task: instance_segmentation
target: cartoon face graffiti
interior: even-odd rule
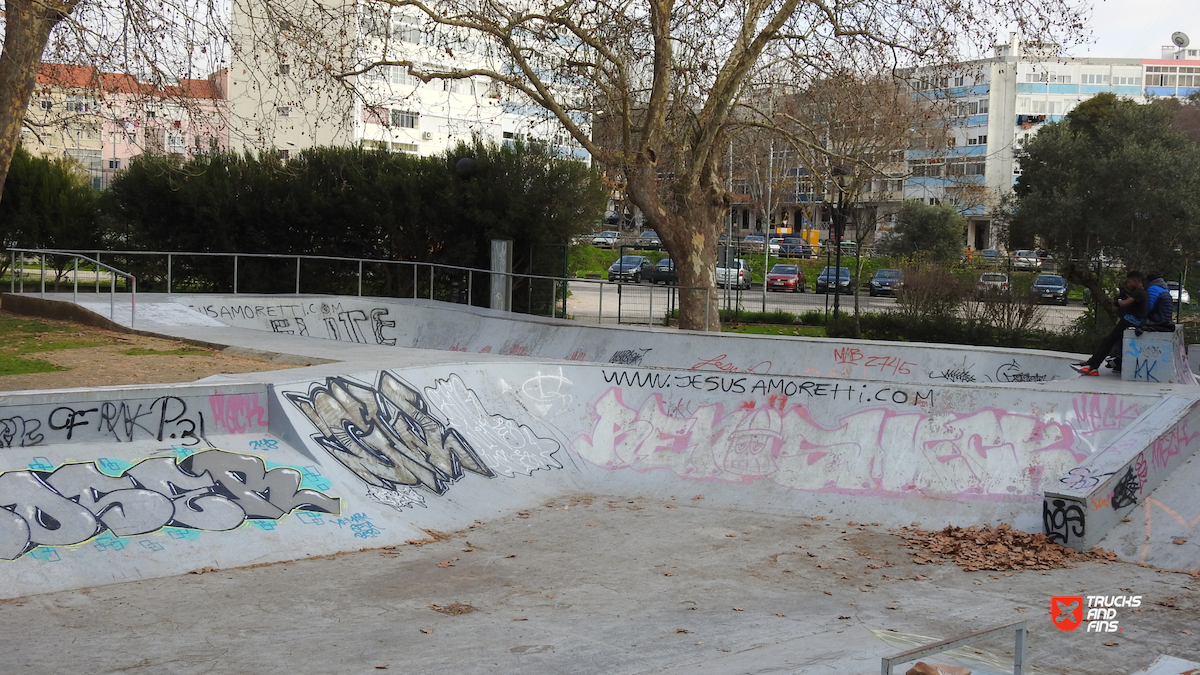
[[[771,408],[763,408],[746,414],[729,435],[729,451],[725,456],[724,467],[727,472],[745,476],[767,476],[778,470],[777,461],[783,442],[781,413]]]

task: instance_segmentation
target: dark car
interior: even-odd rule
[[[830,287],[836,286],[836,292],[848,294],[853,292],[851,281],[851,276],[847,267],[836,268],[830,267],[824,267],[815,282],[815,288],[817,293],[827,293],[834,289]]]
[[[766,287],[768,291],[781,290],[795,292],[805,292],[806,278],[802,269],[797,264],[775,264],[766,276]]]
[[[903,271],[896,269],[878,269],[869,282],[869,296],[874,297],[882,295],[888,295],[895,296],[900,287],[903,285]]]
[[[1061,305],[1066,305],[1068,302],[1068,287],[1063,277],[1056,275],[1049,275],[1043,274],[1037,276],[1031,287],[1031,291],[1040,301],[1047,300],[1057,302]]]
[[[812,248],[799,237],[785,237],[779,247],[779,255],[783,257],[800,258],[807,259],[811,257],[812,253]]]
[[[632,255],[627,255],[620,258],[609,267],[608,276],[608,281],[619,281],[628,280],[638,284],[653,268],[653,263],[646,256]]]
[[[655,232],[651,231],[646,231],[641,233],[634,243],[634,247],[640,250],[660,250],[662,246],[661,240]]]
[[[664,258],[657,263],[646,275],[646,278],[653,283],[678,284],[678,274],[674,267],[672,259]]]

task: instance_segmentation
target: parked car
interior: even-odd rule
[[[1031,287],[1031,293],[1035,295],[1040,301],[1045,300],[1051,300],[1057,302],[1061,305],[1066,305],[1068,302],[1068,288],[1067,284],[1062,276],[1045,274],[1037,276]]]
[[[975,296],[977,300],[982,300],[984,295],[990,292],[1006,292],[1010,290],[1009,276],[1004,273],[982,273],[976,284],[976,291]]]
[[[662,247],[662,243],[656,232],[650,231],[646,231],[641,233],[634,243],[635,247],[640,250],[660,250]]]
[[[780,244],[779,249],[779,255],[786,257],[807,259],[812,257],[812,248],[799,237],[785,237]]]
[[[903,285],[903,271],[896,269],[878,269],[869,282],[869,296],[874,297],[882,295],[890,295],[895,296],[897,292]]]
[[[768,246],[769,252],[773,255],[778,255],[780,251],[780,246],[784,238],[778,237],[773,237],[768,240]]]
[[[851,276],[847,267],[836,268],[827,266],[823,268],[815,282],[815,291],[818,293],[827,293],[831,291],[847,294],[853,293],[851,280]]]
[[[1190,304],[1190,295],[1187,289],[1181,287],[1178,281],[1168,281],[1167,284],[1169,292],[1173,300],[1177,304]]]
[[[762,235],[748,235],[742,239],[741,248],[744,251],[762,251],[766,241]]]
[[[678,284],[678,275],[670,258],[665,258],[657,262],[655,265],[645,277],[653,283]]]
[[[620,233],[616,231],[604,231],[595,235],[592,240],[592,245],[596,247],[607,248],[614,248],[618,244],[620,237]]]
[[[783,290],[794,292],[805,292],[806,276],[798,264],[775,264],[766,276],[765,282],[768,291]]]
[[[653,269],[654,265],[648,257],[637,255],[624,255],[611,265],[608,271],[608,281],[622,281],[626,280],[638,283]]]
[[[751,285],[750,278],[750,269],[746,260],[739,258],[734,258],[731,265],[722,265],[719,261],[716,270],[716,276],[717,284],[721,286],[728,286],[732,284],[738,288],[748,289]]]
[[[858,246],[856,242],[852,241],[842,241],[840,245],[841,252],[843,256],[858,256]]]
[[[982,249],[978,254],[980,260],[986,263],[992,264],[994,265],[999,263],[1001,259],[1001,255],[999,251],[995,249]]]
[[[1033,250],[1018,250],[1013,254],[1012,259],[1013,268],[1021,270],[1036,270],[1041,268],[1042,262],[1037,252]]]

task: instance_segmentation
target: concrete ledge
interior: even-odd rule
[[[1189,364],[1184,344],[1183,326],[1177,324],[1174,332],[1145,332],[1138,336],[1133,329],[1126,329],[1123,338],[1123,348],[1122,379],[1128,381],[1164,383],[1199,384]]]
[[[1169,395],[1153,405],[1132,424],[1124,428],[1105,448],[1093,455],[1060,479],[1063,489],[1043,493],[1043,532],[1049,539],[1079,550],[1093,548],[1114,527],[1177,468],[1193,455],[1200,446],[1200,397]]]

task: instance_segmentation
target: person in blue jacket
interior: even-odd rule
[[[1145,321],[1136,329],[1139,334],[1143,331],[1173,332],[1175,328],[1173,317],[1174,309],[1174,300],[1163,277],[1156,272],[1151,272],[1144,277],[1148,280],[1146,288],[1148,298],[1147,305],[1148,309]]]
[[[1117,302],[1119,308],[1123,313],[1113,330],[1103,339],[1095,353],[1085,362],[1073,366],[1084,376],[1097,376],[1101,364],[1121,342],[1122,337],[1126,328],[1139,326],[1144,322],[1148,308],[1148,294],[1144,286],[1144,277],[1142,273],[1132,270],[1127,273],[1124,292]],[[1120,364],[1114,364],[1118,370]]]

